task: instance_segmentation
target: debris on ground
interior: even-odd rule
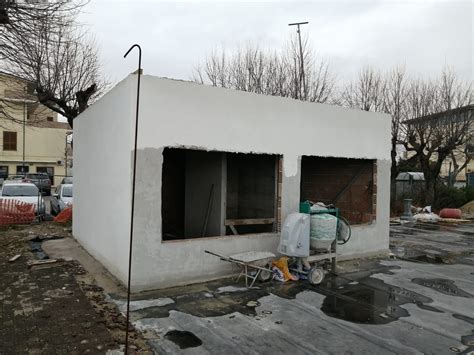
[[[60,223],[64,223],[71,222],[72,220],[72,206],[68,207],[67,207],[64,209],[54,218],[54,222]]]
[[[13,262],[17,260],[17,259],[21,257],[21,254],[18,254],[13,257],[9,259],[9,262]]]
[[[474,219],[474,200],[467,203],[461,207],[460,208],[461,211],[464,219]]]
[[[440,218],[438,215],[432,212],[421,212],[414,215],[413,218],[416,221],[428,223],[435,223],[439,222]]]
[[[46,265],[56,263],[59,261],[55,259],[45,259],[43,260],[32,260],[27,262],[28,268],[33,268],[31,267]]]

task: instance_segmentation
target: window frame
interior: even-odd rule
[[[3,143],[2,148],[3,146],[3,151],[17,151],[18,149],[18,136],[16,131],[3,131]],[[14,137],[14,142],[13,140],[11,137]]]
[[[9,166],[7,165],[1,165],[0,168],[0,179],[4,178],[6,180],[8,178],[9,174]],[[6,175],[5,174],[1,174],[2,171],[5,171]]]

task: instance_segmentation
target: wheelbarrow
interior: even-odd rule
[[[222,260],[237,265],[241,267],[241,271],[237,279],[244,275],[245,277],[246,288],[252,288],[255,282],[258,280],[263,282],[271,280],[273,277],[273,272],[268,265],[271,264],[271,260],[275,258],[274,254],[270,252],[254,252],[254,251],[226,256],[222,255],[206,250],[205,253],[218,257]]]

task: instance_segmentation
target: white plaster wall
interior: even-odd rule
[[[296,175],[298,157],[302,155],[314,155],[355,158],[390,159],[390,115],[348,109],[336,106],[311,103],[290,99],[249,93],[144,75],[142,79],[142,128],[139,139],[139,148],[185,145],[225,151],[285,154],[284,168],[287,176]]]
[[[155,177],[161,177],[163,160],[162,149],[147,148],[138,151],[137,198],[134,234],[132,281],[132,287],[134,291],[180,285],[209,280],[231,274],[231,264],[221,261],[217,258],[203,252],[208,250],[225,255],[233,254],[253,250],[264,250],[275,251],[279,241],[278,235],[270,233],[266,234],[202,238],[161,242],[161,179]]]
[[[371,224],[354,225],[350,227],[352,232],[350,241],[346,244],[339,247],[337,252],[344,258],[363,256],[373,254],[388,252],[389,244],[389,230],[390,208],[390,170],[391,160],[377,160],[377,181],[376,214],[376,221]]]
[[[132,279],[135,290],[184,284],[218,277],[230,273],[229,265],[216,258],[204,253],[206,249],[226,255],[251,250],[275,250],[280,237],[276,234],[219,237],[170,242],[161,242],[161,179],[146,179],[146,175],[161,177],[162,149],[167,146],[182,146],[201,149],[234,152],[251,152],[283,155],[282,217],[299,209],[300,177],[299,168],[302,155],[310,155],[378,159],[377,222],[368,226],[355,226],[353,230],[353,240],[340,250],[342,255],[365,254],[386,250],[388,245],[389,172],[390,146],[390,119],[388,115],[363,112],[327,105],[322,105],[197,85],[191,83],[145,76],[142,82],[142,124],[139,136],[139,173],[143,175],[140,179],[139,195],[143,194],[143,204],[136,210],[141,222],[136,224],[136,243],[134,247],[134,271]]]
[[[73,220],[73,235],[93,256],[103,264],[118,278],[125,283],[128,275],[128,256],[131,190],[131,158],[133,130],[132,125],[135,107],[134,92],[134,81],[129,79],[121,82],[111,91],[74,120],[74,197]]]
[[[135,291],[202,281],[228,274],[230,270],[229,265],[205,253],[206,249],[226,255],[251,250],[275,250],[280,237],[276,234],[268,234],[207,238],[170,242],[161,242],[161,173],[164,147],[181,147],[232,152],[251,152],[283,155],[282,218],[299,208],[300,178],[299,168],[302,155],[377,159],[377,221],[369,226],[354,226],[352,240],[339,251],[345,256],[383,251],[388,248],[390,129],[390,117],[386,115],[254,94],[147,76],[142,76],[137,183],[137,199],[134,236],[132,286]],[[133,101],[136,77],[131,76],[78,118],[75,128],[75,179],[80,181],[75,188],[74,233],[77,239],[116,276],[124,282],[126,278],[126,258],[128,250],[129,204],[130,192],[130,160],[126,161],[127,151],[125,141],[130,138],[127,156],[131,156],[132,113],[135,106]],[[105,196],[114,200],[110,210],[97,207],[104,199],[86,191],[99,173],[105,173],[95,185],[106,190]],[[117,120],[126,121],[128,116],[130,123],[116,128],[114,134],[105,135],[95,130],[105,130]],[[100,151],[105,142],[117,147],[107,153]],[[102,125],[95,121],[107,115]],[[107,178],[113,183],[113,187],[105,184]]]

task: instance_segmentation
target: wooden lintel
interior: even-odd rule
[[[226,226],[247,225],[268,225],[276,223],[274,218],[261,218],[259,219],[227,219],[225,220],[225,224]]]

